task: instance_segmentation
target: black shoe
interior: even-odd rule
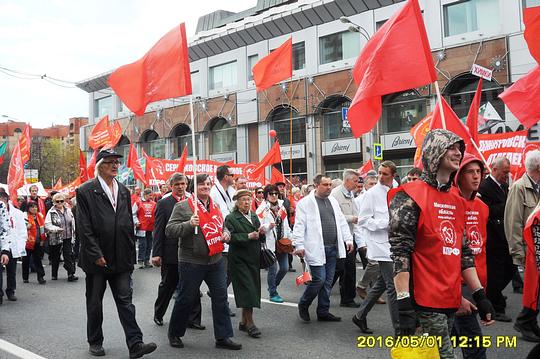
[[[129,355],[130,359],[133,358],[139,358],[145,355],[154,352],[157,347],[158,346],[154,343],[147,343],[139,342],[141,343],[137,343],[134,347],[129,350]]]
[[[540,336],[537,335],[533,330],[533,329],[520,323],[516,321],[514,324],[513,328],[522,334],[522,336],[523,340],[531,342],[540,342]]]
[[[340,307],[357,308],[360,307],[361,304],[359,303],[357,303],[353,301],[351,302],[346,303],[342,303],[341,302]]]
[[[245,324],[243,323],[239,323],[239,331],[247,332],[247,328]]]
[[[242,345],[234,342],[229,338],[224,338],[226,339],[220,339],[216,340],[215,344],[216,348],[232,350],[238,350],[242,349]]]
[[[168,337],[170,346],[177,348],[184,348],[184,345],[182,341],[181,337],[174,337],[170,336]]]
[[[187,327],[192,329],[199,330],[205,330],[206,328],[205,326],[200,324],[194,323],[188,323]]]
[[[325,314],[327,315],[321,316],[317,315],[317,319],[318,321],[329,322],[337,322],[341,321],[341,317],[337,317],[330,313]]]
[[[17,301],[17,297],[13,294],[15,293],[6,293],[7,297],[8,300],[11,301]]]
[[[104,349],[101,344],[91,344],[89,347],[89,353],[93,356],[105,356],[105,352]]]
[[[362,333],[368,334],[372,334],[373,332],[367,325],[367,320],[365,319],[359,319],[355,314],[352,319],[353,323],[359,327]]]
[[[45,284],[46,284],[46,280],[42,277],[43,278],[38,278],[38,283],[42,285]]]
[[[512,322],[512,319],[504,313],[495,313],[492,319],[496,321],[505,322]]]
[[[514,293],[523,294],[523,287],[516,287],[518,288],[513,288],[513,291]]]
[[[310,321],[310,317],[309,310],[307,306],[301,305],[299,303],[298,307],[299,311],[299,315],[301,319],[305,322],[309,322]]]
[[[78,280],[78,277],[73,274],[72,274],[68,276],[68,282],[73,282]]]
[[[159,326],[163,326],[163,319],[161,318],[157,318],[159,317],[154,316],[153,320],[155,324]]]

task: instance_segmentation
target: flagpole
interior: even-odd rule
[[[190,95],[190,105],[191,127],[192,142],[193,160],[193,179],[194,189],[192,194],[194,197],[194,214],[197,215],[198,204],[197,191],[197,162],[195,134],[194,116],[193,111],[193,97],[194,96]],[[198,232],[198,227],[194,227],[194,233],[197,234]]]
[[[441,95],[437,79],[434,83],[436,91],[437,99],[438,104],[442,122],[442,125],[443,129],[447,129],[446,124],[444,112],[442,103],[441,99]]]

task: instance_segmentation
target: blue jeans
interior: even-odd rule
[[[288,257],[287,253],[276,253],[277,262],[268,268],[268,272],[267,279],[268,289],[270,297],[274,296],[278,294],[277,289],[281,281],[287,273],[289,266],[288,261]],[[279,265],[279,272],[278,269],[278,263]]]
[[[478,336],[481,337],[483,334],[479,323],[477,317],[476,313],[468,315],[458,316],[456,314],[453,326],[451,336],[465,336],[471,338]],[[467,348],[462,348],[463,359],[486,359],[486,349],[482,347],[476,347],[473,340],[471,347]]]
[[[227,301],[227,289],[224,262],[222,258],[217,263],[208,265],[203,265],[184,262],[179,262],[179,274],[178,291],[171,317],[168,333],[170,337],[184,337],[190,314],[195,303],[199,298],[199,288],[203,281],[205,281],[209,289],[211,296],[211,303],[214,331],[214,335],[216,339],[223,339],[233,337],[233,331]]]
[[[145,233],[145,237],[141,237],[137,236],[138,242],[138,259],[140,262],[143,261],[149,261],[152,248],[152,244],[153,240],[152,231],[146,231]]]
[[[307,286],[299,302],[299,306],[304,306],[309,307],[317,295],[318,297],[317,316],[325,316],[329,313],[330,301],[330,297],[335,270],[337,259],[337,250],[336,246],[325,246],[325,250],[326,264],[322,266],[309,266],[310,269],[312,280]]]

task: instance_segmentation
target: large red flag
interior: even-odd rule
[[[514,84],[499,95],[509,109],[526,128],[529,128],[536,124],[540,119],[540,66],[537,67],[514,83]]]
[[[24,129],[22,134],[19,139],[20,147],[21,157],[23,164],[28,162],[30,159],[31,136],[30,134],[31,128],[29,124],[27,124]]]
[[[528,45],[529,50],[531,54],[536,60],[539,65],[540,63],[540,6],[533,7],[524,9],[524,22],[525,26],[524,37]]]
[[[369,160],[359,168],[358,173],[359,171],[359,177],[365,177],[369,171],[373,170],[374,168],[372,160],[371,159]]]
[[[258,178],[264,175],[264,171],[266,167],[274,164],[282,162],[281,155],[280,146],[278,141],[275,141],[274,144],[270,150],[252,171],[252,178]]]
[[[144,114],[148,103],[165,99],[185,96],[192,93],[188,46],[186,37],[185,24],[183,23],[170,31],[159,40],[142,58],[135,62],[121,67],[111,74],[108,81],[111,87],[129,109],[139,116]]]
[[[268,55],[257,62],[253,68],[253,78],[256,85],[257,93],[270,87],[279,82],[292,77],[292,36],[287,41]]]
[[[88,139],[88,145],[93,149],[98,149],[103,147],[110,143],[109,119],[108,115],[103,116],[95,125]]]
[[[82,150],[79,149],[79,154],[80,152],[79,159],[79,167],[80,173],[79,175],[81,183],[83,183],[87,181],[88,179],[88,174],[87,170],[86,159],[82,151]]]
[[[97,157],[98,151],[97,149],[95,150],[94,150],[93,154],[87,167],[87,171],[88,179],[92,179],[95,178],[95,170]]]
[[[143,171],[141,166],[140,165],[138,157],[135,148],[132,143],[131,145],[130,143],[130,148],[126,165],[127,167],[132,169],[134,176],[136,180],[139,180],[145,184],[146,187],[147,183],[147,182]]]
[[[183,173],[187,160],[188,151],[188,147],[187,143],[186,143],[182,152],[181,156],[179,160],[179,164],[176,172],[181,173]]]
[[[286,179],[283,173],[280,171],[274,166],[272,166],[271,173],[271,178],[270,182],[271,184],[282,183],[286,183]]]
[[[115,121],[113,125],[108,127],[109,135],[109,143],[104,146],[104,148],[113,148],[116,146],[120,139],[122,135],[122,129],[119,121]]]
[[[479,110],[481,99],[481,95],[483,79],[480,78],[475,95],[471,104],[468,114],[466,122],[468,128],[471,135],[472,139],[475,143],[478,143],[478,122]]]
[[[390,18],[373,36],[368,42],[359,56],[353,69],[353,75],[358,88],[348,112],[348,119],[354,135],[358,137],[372,129],[381,116],[381,96],[425,85],[434,82],[437,78],[418,0],[409,0],[400,11]]]
[[[17,203],[17,190],[25,184],[24,175],[24,164],[22,161],[21,151],[20,146],[20,142],[18,142],[13,149],[9,166],[8,174],[7,176],[8,190],[12,203]]]

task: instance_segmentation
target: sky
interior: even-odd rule
[[[215,0],[192,1],[188,0],[31,0],[0,0],[0,123],[11,119],[29,123],[36,128],[67,124],[70,117],[89,117],[88,93],[75,87],[73,83],[96,76],[138,59],[172,28],[182,22],[186,23],[188,40],[194,36],[198,18],[219,9],[237,12],[256,6],[256,0],[235,0],[231,1]],[[2,67],[25,74],[42,75],[69,82],[59,82],[55,85],[41,79],[22,79],[7,75]],[[36,77],[8,72],[12,75],[27,78]]]

